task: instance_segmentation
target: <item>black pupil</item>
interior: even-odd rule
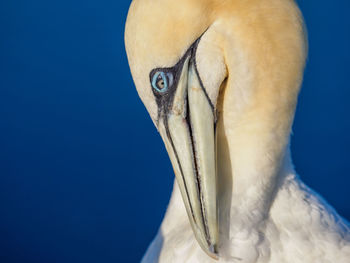
[[[165,86],[165,81],[161,75],[159,75],[158,78],[157,83],[156,83],[158,88],[161,89],[163,89]]]

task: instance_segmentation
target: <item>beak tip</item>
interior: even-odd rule
[[[208,249],[208,252],[210,253],[207,253],[210,257],[216,260],[219,260],[219,256],[215,245],[210,245]]]
[[[210,245],[209,250],[210,252],[215,254],[216,252],[214,246],[215,245]]]

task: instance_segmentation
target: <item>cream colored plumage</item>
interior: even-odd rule
[[[289,146],[290,134],[307,51],[302,16],[293,0],[133,0],[130,8],[126,26],[125,41],[131,71],[139,94],[166,143],[163,126],[159,124],[159,109],[150,82],[150,72],[156,68],[173,66],[184,56],[191,45],[201,36],[194,54],[199,75],[208,97],[214,106],[217,120],[216,127],[217,204],[218,210],[219,239],[217,245],[218,261],[208,256],[200,247],[194,236],[179,189],[176,181],[168,209],[160,230],[141,262],[194,262],[288,263],[302,263],[325,262],[350,263],[350,230],[346,222],[316,194],[303,184],[295,173],[290,156]],[[175,173],[177,168],[173,162]]]

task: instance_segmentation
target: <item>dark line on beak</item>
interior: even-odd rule
[[[211,107],[214,116],[215,126],[216,124],[217,117],[216,115],[215,108],[213,103],[209,97],[209,96],[203,84],[203,82],[200,76],[199,71],[197,66],[196,55],[197,50],[198,46],[199,43],[202,36],[195,42],[195,43],[193,47],[193,51],[191,59],[192,64],[193,63],[195,70],[196,73],[201,87]]]
[[[183,171],[178,155],[176,148],[174,144],[169,130],[167,117],[165,117],[164,120],[164,124],[167,136],[170,142],[176,157],[177,163],[179,167],[181,174],[182,179],[184,184],[186,194],[190,208],[192,217],[195,223],[197,224],[194,214],[193,209],[190,198],[189,197],[187,186]]]
[[[203,198],[201,182],[201,178],[200,174],[197,160],[197,156],[195,146],[196,143],[193,134],[191,121],[190,114],[190,110],[189,106],[188,99],[186,99],[186,121],[188,125],[189,135],[190,133],[191,144],[193,156],[195,174],[196,176],[197,186],[199,197],[200,204],[201,208],[201,212],[203,220],[203,224],[205,229],[205,237],[207,242],[209,246],[211,245],[208,226],[208,222],[207,221],[205,208]]]
[[[155,68],[150,73],[150,80],[151,82],[154,72],[161,70],[167,72],[172,72],[174,77],[174,83],[169,89],[169,91],[163,94],[158,94],[153,88],[152,90],[157,101],[158,109],[157,126],[160,119],[163,119],[167,137],[174,152],[184,185],[186,197],[188,201],[190,211],[194,222],[198,227],[198,223],[196,220],[185,178],[184,172],[180,162],[178,154],[169,130],[168,121],[168,115],[171,109],[174,97],[185,59],[190,57],[190,63],[193,63],[195,71],[199,81],[201,89],[202,89],[210,106],[214,116],[214,131],[216,126],[216,114],[214,105],[210,99],[208,94],[204,86],[197,67],[196,56],[197,48],[201,38],[208,29],[208,27],[188,49],[180,60],[173,67],[165,68]],[[208,246],[212,245],[210,240],[208,223],[204,204],[203,193],[201,178],[196,151],[196,144],[194,136],[190,116],[190,110],[188,102],[188,98],[186,98],[186,112],[184,121],[186,121],[191,143],[193,158],[195,177],[200,205],[201,213],[203,221],[201,220],[203,224],[205,233],[204,233]]]

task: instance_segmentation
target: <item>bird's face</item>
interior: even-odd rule
[[[208,255],[216,257],[218,237],[217,202],[216,183],[216,146],[215,139],[216,109],[216,102],[221,84],[226,76],[225,66],[217,43],[210,42],[210,8],[201,1],[199,6],[195,1],[134,0],[129,11],[125,35],[126,47],[131,71],[139,94],[157,128],[160,133],[170,157],[187,212],[195,236],[199,244]]]

